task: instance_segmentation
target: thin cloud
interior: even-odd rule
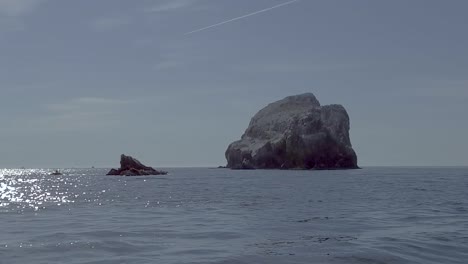
[[[363,63],[351,62],[325,62],[315,63],[299,61],[300,62],[284,61],[270,61],[266,62],[254,63],[249,63],[249,65],[238,65],[234,66],[235,70],[246,72],[269,73],[301,73],[324,72],[348,71],[353,70],[360,69],[367,66]]]
[[[104,31],[111,30],[130,24],[130,19],[126,17],[116,17],[112,18],[99,18],[95,20],[91,23],[91,25],[95,30],[100,31]]]
[[[0,33],[5,32],[11,32],[24,30],[26,27],[23,21],[20,20],[13,17],[4,17],[0,16]]]
[[[148,13],[156,13],[158,14],[170,12],[181,10],[189,8],[192,10],[202,10],[207,8],[207,7],[203,5],[199,5],[197,4],[195,7],[195,3],[197,3],[202,2],[199,0],[167,0],[160,4],[145,8],[144,11]]]
[[[152,13],[158,13],[171,11],[187,7],[193,4],[193,1],[183,0],[172,0],[172,1],[145,9],[145,12]]]
[[[267,8],[257,11],[238,17],[231,19],[218,23],[205,27],[188,32],[183,35],[187,35],[203,31],[212,28],[216,27],[232,22],[246,18],[252,16],[262,13],[270,11],[274,9],[278,8],[295,3],[296,2],[301,1],[299,0],[294,0],[280,4]]]
[[[175,61],[164,61],[157,63],[154,67],[154,69],[158,71],[162,71],[170,69],[179,68],[177,67],[183,66],[183,64],[179,62]]]
[[[159,57],[155,62],[153,66],[153,70],[159,71],[178,70],[189,67],[193,67],[194,65],[206,62],[207,58],[203,56],[196,55],[191,52],[187,52],[187,44],[173,44],[167,47],[161,49]]]
[[[22,18],[29,13],[33,12],[39,5],[48,0],[0,0],[0,34],[6,32],[20,31],[26,29],[26,25]]]
[[[33,10],[40,4],[44,2],[46,0],[0,0],[0,15],[13,16],[19,16],[29,12]]]
[[[431,80],[429,81],[425,80],[421,80],[419,85],[414,86],[418,88],[408,88],[404,94],[417,97],[430,97],[443,99],[454,98],[460,99],[464,99],[468,98],[468,80]]]
[[[81,97],[79,98],[75,98],[69,101],[59,103],[55,103],[47,104],[46,107],[49,111],[58,112],[73,111],[83,109],[94,110],[97,108],[104,109],[112,107],[122,106],[129,103],[128,101],[114,99],[95,97]]]
[[[92,130],[119,126],[119,118],[123,110],[126,107],[133,102],[118,99],[94,97],[82,97],[80,98],[75,98],[64,102],[54,103],[44,105],[46,112],[41,116],[31,121],[30,122],[30,126],[37,130],[49,131],[50,130],[60,131],[65,130]]]

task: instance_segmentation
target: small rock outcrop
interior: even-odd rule
[[[132,176],[155,175],[165,175],[168,173],[167,172],[155,170],[154,168],[150,167],[144,165],[136,159],[130,156],[125,156],[127,155],[122,154],[120,160],[120,168],[118,169],[112,169],[109,171],[107,175],[122,176]]]
[[[252,119],[247,129],[241,139],[230,144],[226,151],[227,167],[233,169],[358,169],[356,154],[352,147],[349,135],[350,124],[348,115],[344,107],[340,105],[330,105],[322,106],[313,94],[307,93],[302,95],[291,96],[270,104],[258,112]]]

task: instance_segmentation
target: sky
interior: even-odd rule
[[[292,2],[277,0],[0,0],[0,167],[117,167],[121,153],[132,155],[144,163],[159,167],[225,165],[224,153],[229,143],[240,138],[254,114],[269,103],[290,95],[311,92],[324,104],[341,103],[347,109],[351,122],[351,140],[361,166],[468,166],[468,15],[468,0],[398,0],[386,1],[364,0],[305,0]]]

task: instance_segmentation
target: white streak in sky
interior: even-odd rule
[[[185,35],[187,35],[199,32],[205,30],[222,25],[228,23],[239,20],[245,18],[255,15],[265,12],[284,6],[292,4],[301,0],[293,0],[291,1],[290,1],[280,4],[261,10],[238,17],[228,20],[212,25],[198,29],[192,31],[184,34]]]

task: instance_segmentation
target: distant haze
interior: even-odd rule
[[[0,0],[0,167],[118,167],[120,153],[133,155],[144,163],[158,167],[187,166],[216,166],[225,164],[224,152],[230,142],[239,139],[254,114],[269,103],[294,94],[313,92],[322,104],[343,104],[351,117],[351,140],[361,166],[395,165],[410,166],[445,166],[468,165],[468,15],[468,1],[413,0],[373,1],[369,0],[339,1],[335,0],[299,1],[271,9],[289,1],[271,0],[146,0],[136,1],[114,0],[88,0],[72,1],[50,0]],[[235,19],[215,27],[209,26]],[[261,10],[267,11],[247,16]]]

